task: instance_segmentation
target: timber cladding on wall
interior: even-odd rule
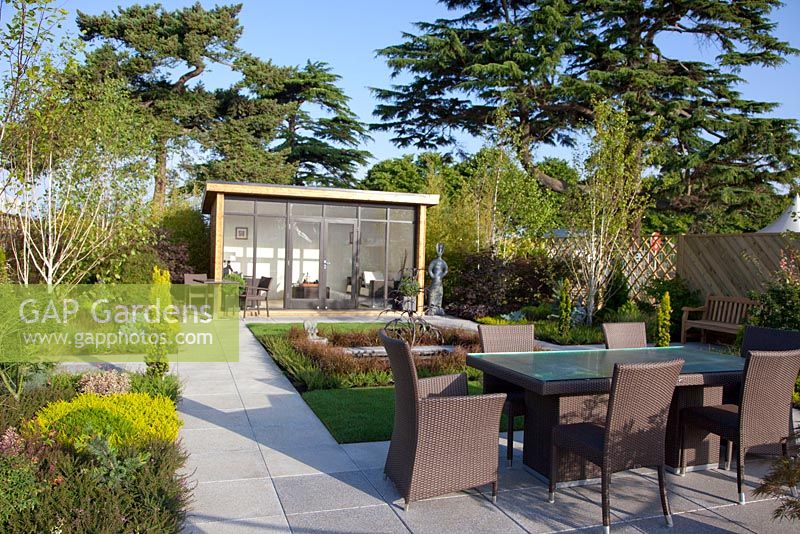
[[[782,251],[800,246],[800,239],[780,234],[754,234],[718,235],[684,235],[678,237],[678,275],[686,280],[690,286],[700,291],[704,299],[708,295],[741,296],[745,297],[752,291],[760,291],[779,269]]]

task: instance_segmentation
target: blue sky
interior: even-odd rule
[[[370,86],[384,87],[391,83],[388,69],[382,59],[375,57],[375,50],[401,41],[401,32],[414,32],[413,22],[452,16],[445,7],[432,0],[348,0],[342,1],[318,0],[245,0],[240,16],[244,31],[239,45],[245,50],[280,65],[303,65],[308,59],[327,62],[342,79],[340,84],[350,98],[353,111],[365,122],[373,121],[372,112],[376,102],[369,90]],[[747,98],[781,103],[774,115],[800,120],[800,58],[792,57],[789,63],[777,69],[747,69],[741,73],[748,83],[739,88]],[[788,0],[785,6],[773,14],[778,24],[777,36],[800,49],[800,0]],[[666,54],[712,62],[717,50],[688,36],[660,43]],[[95,15],[118,5],[127,6],[138,2],[107,2],[95,0],[66,0],[60,5],[70,12],[67,29],[75,32],[75,13],[78,9]],[[373,162],[414,151],[397,149],[389,140],[390,134],[374,132],[374,140],[365,146],[374,156]],[[216,67],[203,79],[208,87],[229,85],[234,78],[225,67]],[[556,155],[571,160],[571,151],[546,147],[539,150],[538,156]],[[473,151],[481,145],[480,140],[464,138],[462,149]],[[162,1],[169,10],[189,5],[194,1]],[[224,1],[201,2],[209,8]]]

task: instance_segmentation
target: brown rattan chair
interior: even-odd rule
[[[390,338],[381,330],[380,337],[389,358],[395,387],[395,411],[393,432],[384,470],[385,475],[392,480],[405,501],[406,510],[410,502],[491,483],[493,500],[497,496],[498,442],[498,426],[506,394],[468,396],[466,374],[450,375],[418,379],[410,347],[405,341]]]
[[[487,353],[518,352],[528,352],[533,350],[536,344],[533,325],[479,325],[478,328],[482,352]],[[484,375],[483,386],[484,393],[507,393],[507,398],[504,408],[507,418],[507,454],[506,458],[507,466],[511,466],[513,462],[514,424],[515,417],[525,415],[525,394],[524,389],[489,375]]]
[[[259,281],[254,278],[248,278],[246,281],[243,308],[243,317],[246,316],[248,310],[253,310],[256,314],[260,313],[262,303],[266,304],[268,317],[269,315],[268,300],[268,294],[262,292],[262,289],[259,284]]]
[[[665,437],[669,410],[682,365],[683,359],[666,362],[626,364],[615,364],[605,426],[593,423],[581,423],[557,425],[553,428],[549,493],[549,501],[554,503],[560,452],[567,451],[583,458],[601,467],[601,483],[603,524],[606,532],[610,530],[609,484],[612,473],[640,467],[653,467],[657,468],[662,506],[668,527],[673,525],[665,483]]]
[[[643,348],[647,346],[645,322],[622,322],[620,323],[605,323],[602,325],[605,338],[605,344],[607,349]]]
[[[758,326],[746,326],[743,335],[740,356],[744,358],[752,351],[783,351],[800,349],[800,332],[793,330],[783,330]],[[740,384],[724,387],[723,404],[737,404],[740,399]]]
[[[270,316],[269,305],[269,291],[272,281],[272,277],[265,277],[261,276],[259,280],[256,290],[256,295],[264,295],[264,302],[266,306],[266,312],[268,318]]]
[[[800,368],[800,350],[784,351],[751,351],[746,359],[739,405],[733,404],[684,408],[680,413],[681,431],[681,474],[685,475],[685,436],[688,427],[697,428],[717,435],[726,441],[727,452],[726,469],[730,467],[733,448],[737,448],[737,487],[739,504],[745,504],[745,497],[742,487],[743,483],[745,455],[749,449],[758,448],[758,452],[787,454],[787,441],[794,384]]]

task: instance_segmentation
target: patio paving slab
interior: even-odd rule
[[[293,533],[314,534],[333,531],[343,533],[366,534],[383,534],[408,533],[409,531],[387,504],[366,507],[291,515],[287,517]]]
[[[398,510],[398,515],[413,533],[422,533],[464,532],[477,533],[503,533],[526,532],[523,528],[511,517],[482,495],[462,495],[450,498],[429,500],[412,503],[408,511]]]
[[[182,472],[190,474],[190,480],[197,482],[206,482],[236,480],[260,478],[269,478],[269,473],[259,450],[252,451],[234,451],[204,454],[191,454]]]
[[[221,395],[215,394],[208,394],[184,395],[178,405],[178,411],[182,413],[192,413],[192,410],[203,409],[210,409],[226,411],[237,410],[241,410],[244,406],[241,398],[238,393],[233,394],[225,394]]]
[[[190,454],[197,453],[215,453],[245,450],[258,450],[258,446],[253,439],[252,429],[248,426],[239,429],[218,427],[194,429],[182,429],[179,434],[183,446]]]
[[[281,449],[275,449],[265,446],[260,446],[262,454],[273,477],[308,475],[324,473],[334,473],[358,470],[356,466],[339,444],[333,445],[298,446]]]
[[[282,505],[287,515],[302,513],[326,511],[379,505],[384,503],[380,495],[360,471],[275,478],[274,484]]]
[[[263,517],[284,514],[281,505],[271,479],[267,478],[256,479],[210,482],[199,483],[194,490],[194,501],[190,507],[189,515],[197,522],[214,522],[252,517]]]
[[[275,516],[251,518],[219,522],[211,522],[195,523],[190,520],[184,530],[184,534],[287,534],[292,532],[285,516],[281,514]]]
[[[383,442],[371,442],[347,444],[342,445],[345,451],[354,463],[361,469],[367,470],[372,469],[383,469],[388,451],[389,445],[389,441]]]

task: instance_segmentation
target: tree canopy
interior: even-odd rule
[[[116,78],[125,80],[131,94],[154,124],[153,149],[156,166],[153,203],[162,206],[170,180],[167,162],[173,149],[193,143],[203,151],[208,160],[187,165],[196,180],[222,180],[352,186],[357,166],[366,162],[370,155],[358,147],[367,137],[367,129],[348,107],[348,98],[337,84],[339,78],[325,63],[309,61],[304,67],[280,67],[244,52],[237,44],[242,31],[239,19],[241,4],[206,9],[199,3],[170,11],[159,4],[137,5],[96,15],[79,12],[77,21],[83,39],[96,45],[87,56],[86,68],[99,79]],[[203,84],[203,75],[211,64],[224,65],[240,75],[242,80],[230,86],[209,92]]]
[[[405,34],[403,42],[379,50],[396,76],[411,76],[408,82],[373,90],[380,102],[374,113],[382,121],[372,127],[393,132],[396,145],[430,149],[453,144],[460,131],[480,136],[493,129],[496,115],[501,106],[520,133],[518,157],[528,171],[551,190],[564,191],[569,183],[548,174],[534,162],[533,151],[542,144],[574,146],[581,132],[594,121],[591,99],[614,98],[625,105],[632,123],[643,136],[658,123],[657,139],[671,147],[657,163],[661,173],[650,184],[660,212],[659,217],[645,219],[667,231],[756,229],[773,215],[779,201],[772,184],[792,185],[800,164],[797,120],[767,117],[778,104],[745,99],[736,87],[744,81],[738,74],[743,67],[777,67],[798,51],[774,36],[775,24],[769,17],[779,0],[693,2],[689,1],[659,2],[647,0],[529,0],[501,2],[486,0],[446,0],[442,2],[458,14],[453,18],[417,23],[417,34]],[[709,42],[719,50],[714,65],[668,54],[660,44],[666,36]]]

